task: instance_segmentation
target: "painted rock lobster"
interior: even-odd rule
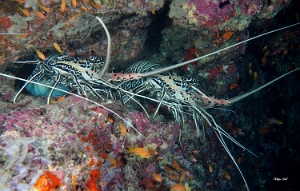
[[[15,96],[13,102],[15,102],[21,91],[25,88],[34,95],[48,97],[47,102],[49,105],[51,97],[58,97],[67,94],[75,95],[71,91],[76,91],[78,95],[93,99],[96,98],[102,101],[106,100],[107,98],[120,100],[125,104],[130,101],[136,102],[145,112],[149,116],[146,110],[139,100],[141,98],[148,99],[157,103],[157,107],[154,116],[155,116],[162,105],[167,106],[177,123],[183,125],[185,121],[186,115],[190,115],[194,121],[197,131],[196,133],[198,137],[205,132],[204,123],[211,127],[222,145],[240,173],[245,183],[247,190],[250,190],[242,172],[238,164],[231,153],[224,139],[226,137],[244,150],[248,151],[255,156],[257,156],[237,141],[219,125],[217,123],[212,115],[207,112],[207,109],[217,106],[227,106],[253,94],[280,79],[294,72],[299,70],[299,68],[291,71],[279,77],[256,89],[229,99],[215,99],[204,94],[198,87],[198,79],[180,77],[177,73],[168,72],[171,70],[197,61],[201,59],[234,47],[249,41],[274,32],[298,25],[299,23],[263,34],[238,43],[212,53],[168,67],[162,68],[157,64],[149,61],[140,61],[135,63],[126,69],[124,73],[106,73],[109,66],[110,45],[109,34],[101,19],[96,17],[103,26],[107,33],[109,45],[107,53],[106,63],[101,59],[95,57],[91,57],[85,60],[74,58],[68,55],[51,55],[46,59],[39,62],[32,74],[28,79],[25,84]],[[203,132],[199,132],[201,124],[203,128]],[[1,73],[1,76],[12,77]],[[140,132],[132,126],[138,133]]]

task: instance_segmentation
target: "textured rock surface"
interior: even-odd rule
[[[161,107],[156,118],[148,118],[141,108],[134,102],[129,102],[123,106],[119,100],[109,100],[100,106],[70,95],[53,101],[47,106],[44,98],[30,96],[24,92],[20,94],[16,104],[11,103],[19,85],[13,80],[0,76],[0,187],[9,190],[27,190],[34,187],[38,190],[39,182],[45,180],[50,185],[57,185],[59,190],[168,190],[176,184],[181,184],[188,190],[245,190],[242,178],[207,122],[199,120],[200,130],[205,136],[196,137],[196,127],[190,113],[184,114],[186,120],[181,128],[174,120],[167,107]],[[0,32],[11,34],[1,34],[0,39],[1,72],[6,68],[5,74],[20,75],[26,71],[20,64],[10,64],[17,59],[32,60],[37,59],[36,50],[43,51],[46,55],[57,51],[53,46],[53,42],[57,42],[65,53],[83,58],[93,55],[105,56],[107,43],[104,31],[94,16],[100,16],[105,21],[112,37],[112,70],[126,68],[125,63],[146,58],[162,64],[173,64],[183,60],[187,60],[228,46],[252,36],[299,21],[299,11],[291,9],[286,10],[270,21],[280,9],[288,5],[290,1],[249,1],[194,1],[175,0],[171,2],[155,0],[113,1],[106,0],[96,1],[77,1],[77,6],[73,6],[70,0],[66,0],[66,9],[62,11],[62,1],[54,0],[33,0],[1,1]],[[227,140],[228,146],[252,190],[297,190],[299,186],[299,177],[293,173],[299,170],[299,127],[299,74],[294,73],[266,89],[230,107],[206,109],[225,131],[260,157],[252,156]],[[200,61],[178,69],[179,75],[197,78],[200,82],[199,88],[208,95],[218,98],[230,98],[255,88],[299,66],[299,28],[295,27],[262,38]],[[138,99],[151,115],[156,111],[157,104],[144,99]],[[148,158],[143,158],[129,151],[128,147],[144,149],[152,155]],[[288,177],[288,182],[273,182],[277,178]],[[130,125],[136,128],[142,135],[137,134]],[[207,9],[202,8],[200,2],[206,5]],[[157,181],[160,174],[163,181]],[[156,19],[163,15],[164,20]],[[251,27],[246,29],[251,21]],[[25,33],[16,35],[11,33]]]

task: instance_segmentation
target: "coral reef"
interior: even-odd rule
[[[63,190],[79,189],[102,190],[128,189],[139,190],[167,190],[175,185],[179,184],[187,188],[193,188],[202,189],[208,187],[228,187],[227,172],[232,176],[237,176],[237,172],[226,167],[231,160],[224,160],[221,153],[225,152],[218,142],[215,137],[200,140],[195,137],[195,127],[192,121],[187,120],[184,129],[174,122],[168,120],[164,110],[159,110],[157,118],[149,119],[133,105],[129,104],[127,108],[116,101],[101,103],[106,107],[120,114],[126,121],[119,118],[102,107],[72,96],[67,96],[63,101],[46,105],[43,98],[36,98],[22,95],[18,104],[11,104],[13,85],[10,80],[2,79],[1,83],[6,85],[1,87],[1,112],[0,116],[1,148],[1,174],[3,178],[0,186],[9,189],[21,190],[34,188],[38,190],[48,187]],[[130,151],[130,148],[144,148],[151,156],[144,158]],[[210,182],[210,177],[219,176],[221,181]],[[137,134],[129,125],[134,125],[143,136]],[[126,127],[126,134],[122,133],[120,127],[123,123]],[[213,171],[209,173],[207,164],[213,165]],[[212,134],[212,130],[207,127],[207,133]],[[46,181],[45,186],[41,187],[41,181]],[[241,181],[235,185],[242,185]]]
[[[167,107],[161,107],[154,118],[153,115],[158,105],[144,99],[140,101],[150,114],[150,119],[137,104],[132,102],[122,105],[120,100],[108,100],[100,104],[100,100],[95,100],[99,105],[71,95],[52,100],[50,105],[46,105],[44,97],[34,97],[22,92],[16,104],[11,103],[18,85],[15,81],[0,76],[0,188],[4,190],[174,190],[246,190],[242,178],[207,122],[199,121],[201,133],[200,137],[196,137],[196,127],[192,116],[186,115],[184,123],[180,127],[174,120]],[[280,17],[270,20],[283,8],[291,4],[290,0],[255,1],[243,0],[228,1],[224,0],[176,0],[172,1],[154,0],[149,1],[143,0],[80,0],[16,0],[0,2],[0,70],[8,74],[14,75],[27,72],[23,65],[10,63],[19,60],[37,60],[37,49],[47,55],[58,51],[75,57],[86,58],[91,55],[104,56],[106,52],[107,42],[103,29],[94,16],[100,16],[107,25],[112,37],[112,62],[110,70],[124,70],[127,63],[147,57],[161,64],[172,64],[192,59],[231,45],[275,27],[271,24],[299,21],[299,11],[294,11],[292,16],[287,14],[289,10],[281,13]],[[266,190],[273,188],[291,189],[298,186],[298,177],[291,172],[299,168],[299,142],[297,138],[299,119],[299,75],[296,74],[245,101],[227,108],[213,108],[207,110],[225,131],[260,157],[257,159],[228,141],[228,147],[245,175],[250,187],[256,190]],[[278,76],[299,66],[299,28],[294,28],[248,44],[244,44],[178,69],[180,75],[200,79],[201,90],[208,95],[223,98],[233,97],[267,82]],[[165,25],[154,40],[160,41],[155,53],[145,51],[145,44],[153,19],[160,14],[165,14]],[[289,183],[274,182],[273,177],[288,177]],[[166,17],[171,17],[172,23],[167,24]],[[259,29],[256,34],[254,29]],[[54,46],[54,42],[60,47]]]
[[[33,99],[26,97],[20,101],[20,105],[14,106],[6,101],[13,95],[9,93],[11,87],[7,86],[5,96],[2,97],[0,119],[1,123],[1,178],[1,187],[19,190],[34,188],[41,190],[39,181],[46,179],[57,184],[46,183],[62,189],[71,189],[88,188],[92,190],[111,190],[115,188],[123,189],[129,185],[138,190],[140,189],[139,176],[149,163],[155,164],[156,156],[171,151],[179,135],[179,126],[173,122],[166,124],[154,119],[150,121],[141,113],[128,110],[118,102],[108,103],[104,107],[114,108],[115,113],[120,109],[124,118],[141,132],[143,136],[138,135],[127,124],[127,135],[122,135],[119,131],[118,118],[110,114],[103,108],[74,97],[67,97],[61,102],[48,106],[43,104],[43,99]],[[143,159],[129,152],[127,147],[138,147],[145,148],[153,153],[150,159]],[[136,163],[141,167],[138,171],[135,167]],[[6,107],[11,111],[5,112]],[[36,104],[41,105],[36,108]],[[153,187],[161,186],[158,184]],[[151,177],[150,173],[147,177]]]
[[[89,55],[104,56],[107,44],[105,35],[102,28],[94,17],[101,15],[112,35],[112,61],[114,66],[113,70],[121,68],[125,63],[145,57],[150,57],[144,50],[150,24],[157,13],[164,14],[168,12],[168,1],[158,0],[146,1],[142,0],[120,1],[91,1],[84,1],[66,1],[64,5],[59,1],[18,1],[14,3],[3,3],[0,20],[2,24],[0,37],[1,41],[0,61],[2,69],[11,65],[5,63],[28,58],[35,59],[33,52],[37,50],[50,54],[58,51],[53,47],[53,42],[58,43],[64,53],[86,59]],[[278,0],[267,3],[261,0],[251,1],[242,0],[228,1],[211,1],[178,0],[170,2],[168,15],[173,21],[171,28],[162,30],[163,38],[160,50],[163,54],[154,60],[178,62],[184,53],[182,49],[186,50],[192,46],[196,46],[198,56],[211,52],[242,40],[243,33],[253,19],[261,25],[268,19],[273,17],[284,7],[289,5],[290,1],[284,1]],[[226,55],[228,63],[239,54],[233,50],[227,50],[231,56]],[[234,32],[233,36],[222,38],[227,32]],[[220,56],[215,56],[202,61],[206,63]],[[190,29],[198,30],[195,37],[195,32]],[[213,35],[212,31],[218,34]],[[223,52],[223,56],[227,53]]]
[[[163,7],[165,1],[159,0],[148,1],[138,0],[133,1],[118,1],[118,3],[111,1],[78,1],[74,6],[71,1],[67,1],[62,10],[63,5],[61,1],[20,1],[8,3],[4,3],[2,9],[10,9],[14,12],[2,12],[0,17],[2,25],[1,28],[1,37],[2,39],[1,46],[9,48],[11,51],[3,51],[1,55],[3,64],[6,61],[11,62],[30,54],[36,49],[43,51],[51,52],[56,51],[53,46],[53,42],[57,42],[65,53],[78,56],[85,58],[92,54],[104,57],[107,44],[106,39],[99,24],[94,16],[100,15],[109,28],[112,33],[113,45],[113,53],[112,57],[114,62],[124,62],[138,57],[141,52],[145,39],[146,32],[145,28],[150,24],[151,18],[147,16]]]
[[[205,27],[211,30],[231,30],[235,31],[237,30],[241,31],[248,27],[251,21],[254,16],[263,19],[267,19],[271,18],[276,15],[276,13],[289,4],[292,1],[283,1],[281,0],[271,1],[267,3],[265,1],[259,0],[252,1],[242,0],[225,1],[221,0],[206,0],[202,1],[196,0],[176,0],[171,3],[169,17],[174,19],[174,23],[179,25],[185,28],[192,28],[197,29]]]

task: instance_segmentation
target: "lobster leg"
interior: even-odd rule
[[[143,110],[147,116],[149,119],[150,117],[148,113],[144,107],[140,102],[133,98],[133,96],[131,96],[130,99],[137,103]]]
[[[39,71],[35,74],[27,81],[26,82],[22,87],[17,93],[14,97],[13,102],[14,103],[16,103],[16,101],[19,95],[28,84],[32,81],[44,71],[42,70]]]
[[[106,99],[104,98],[98,93],[97,89],[93,88],[90,84],[86,83],[84,85],[83,92],[86,97],[88,97],[87,91],[84,89],[88,89],[90,93],[91,91],[93,95],[94,95],[102,101],[103,101]]]
[[[155,117],[161,105],[164,98],[166,92],[165,91],[165,86],[163,86],[162,95],[162,97],[159,103],[153,116],[154,117]]]
[[[47,98],[47,105],[51,104],[50,103],[50,101],[53,91],[54,91],[54,87],[55,89],[58,83],[59,83],[61,79],[61,76],[58,72],[58,75],[56,81],[51,89],[51,90]]]
[[[227,153],[230,157],[240,173],[244,182],[246,186],[247,190],[250,190],[247,183],[245,178],[244,178],[243,174],[235,160],[230,151],[226,143],[223,138],[223,135],[233,142],[241,148],[245,150],[246,150],[252,154],[257,157],[256,155],[241,144],[232,137],[217,124],[214,119],[205,109],[201,108],[194,107],[195,111],[206,120],[206,121],[213,129],[218,139],[224,148]]]
[[[130,100],[131,100],[137,103],[143,110],[149,119],[150,117],[148,113],[142,104],[133,97],[136,95],[140,95],[138,94],[146,90],[146,88],[139,89],[137,93],[125,92],[121,87],[120,89],[120,85],[116,87],[118,88],[118,90],[120,93],[121,98],[124,105]],[[120,91],[120,90],[123,92],[122,94]]]

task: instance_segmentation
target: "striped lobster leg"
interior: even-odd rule
[[[61,74],[52,69],[51,67],[56,61],[58,55],[50,55],[46,60],[39,62],[38,63],[32,74],[21,88],[14,97],[13,102],[15,103],[19,95],[23,90],[25,88],[31,93],[35,95],[42,96],[46,96],[47,98],[47,104],[51,103],[50,102],[50,98],[54,92],[54,90],[57,86],[64,90],[69,91],[70,91],[66,84],[66,79],[61,77]],[[52,86],[52,88],[48,88],[43,86],[32,83],[30,82],[40,82]],[[65,94],[61,92],[56,90],[55,93],[57,95],[62,95]]]

